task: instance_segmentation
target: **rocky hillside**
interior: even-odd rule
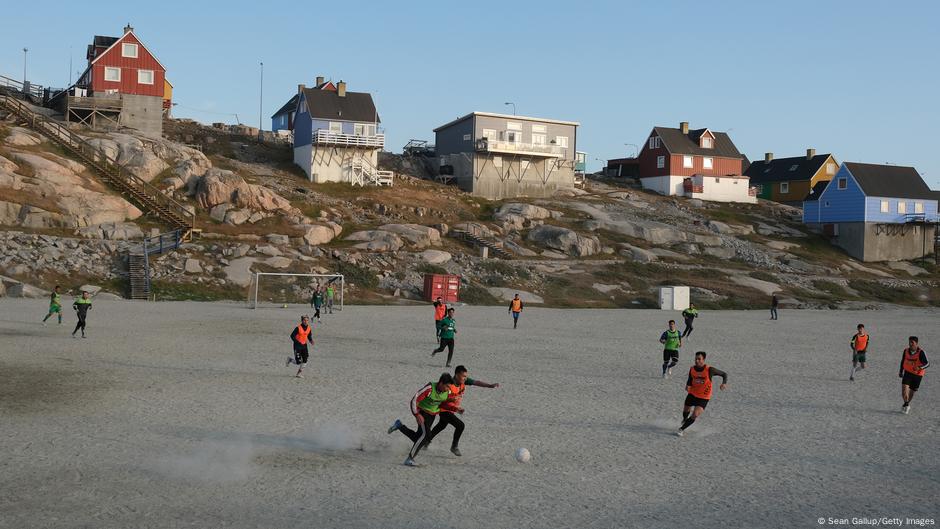
[[[718,308],[765,307],[772,292],[780,292],[786,305],[805,307],[863,307],[886,303],[940,305],[940,274],[935,266],[916,263],[860,264],[801,227],[797,210],[764,201],[757,205],[724,205],[653,195],[624,182],[590,180],[588,188],[545,200],[484,201],[427,179],[427,163],[384,153],[380,163],[398,172],[393,188],[355,188],[342,184],[312,185],[292,163],[290,147],[260,144],[185,121],[166,122],[165,139],[156,141],[124,133],[79,132],[139,175],[193,208],[201,232],[191,243],[151,261],[154,290],[158,299],[245,299],[251,271],[342,272],[350,284],[349,301],[403,303],[419,299],[425,272],[461,274],[464,300],[471,303],[501,303],[517,291],[532,302],[575,307],[654,307],[657,286],[679,284],[693,286],[693,299],[699,306]],[[0,266],[5,291],[37,294],[57,283],[73,289],[90,282],[123,294],[127,268],[126,250],[131,241],[160,230],[160,226],[99,182],[89,170],[9,116],[0,116]],[[479,249],[451,236],[457,230],[474,233],[511,253],[512,260],[481,259]],[[272,296],[289,302],[308,299],[310,284],[286,282],[272,286]]]

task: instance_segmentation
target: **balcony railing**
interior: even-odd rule
[[[504,141],[485,138],[480,138],[476,140],[476,150],[483,152],[507,153],[529,155],[562,158],[565,154],[565,148],[556,145],[536,144]]]
[[[349,147],[384,148],[384,142],[385,138],[384,134],[376,134],[371,136],[339,133],[333,132],[327,129],[317,129],[314,133],[313,138],[314,144],[324,144]]]

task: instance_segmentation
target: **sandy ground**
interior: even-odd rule
[[[414,390],[442,372],[440,359],[428,357],[434,341],[431,308],[350,307],[319,325],[308,379],[296,379],[284,363],[291,346],[287,336],[301,308],[249,310],[234,304],[98,302],[89,316],[89,340],[68,338],[75,317],[67,311],[65,326],[40,327],[45,301],[0,299],[0,527],[406,527],[411,528],[818,527],[818,517],[928,517],[940,524],[940,407],[940,367],[930,369],[908,417],[900,414],[899,358],[908,334],[918,334],[936,366],[940,365],[938,311],[906,310],[874,312],[782,311],[779,322],[768,321],[766,312],[703,312],[673,379],[661,380],[659,335],[671,313],[654,311],[527,309],[516,332],[503,308],[458,308],[457,362],[468,364],[472,376],[504,385],[499,389],[469,388],[461,459],[448,453],[449,431],[420,457],[420,469],[401,466],[410,444],[401,434],[385,432],[396,416],[412,424],[406,405]],[[716,394],[702,419],[681,439],[675,436],[692,351],[708,350],[710,363],[729,372],[729,390]],[[850,384],[848,340],[860,320],[873,335],[868,369]],[[517,447],[529,448],[533,461],[522,465],[511,458]]]

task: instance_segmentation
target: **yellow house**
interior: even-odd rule
[[[163,116],[169,117],[172,104],[172,99],[173,85],[164,77],[164,84],[163,107]]]
[[[750,186],[758,188],[758,197],[799,207],[816,184],[830,181],[838,170],[839,164],[831,154],[816,154],[815,149],[807,149],[806,156],[774,159],[773,153],[766,153],[763,161],[754,161],[744,173],[750,178]]]

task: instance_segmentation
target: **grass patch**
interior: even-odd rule
[[[474,283],[470,283],[461,286],[460,295],[460,301],[472,305],[500,305],[501,301],[495,297],[485,288]]]
[[[859,292],[860,296],[864,299],[911,305],[922,305],[917,293],[913,289],[902,287],[887,286],[877,281],[855,279],[849,281],[849,287]]]
[[[440,266],[427,263],[422,263],[415,266],[414,270],[419,273],[424,274],[437,274],[444,275],[449,273],[446,269]]]
[[[852,297],[842,285],[830,281],[822,280],[813,280],[813,286],[817,289],[829,294],[843,299]]]
[[[764,281],[775,283],[777,282],[777,278],[773,274],[763,271],[753,271],[748,274],[750,277]]]
[[[242,287],[231,285],[209,285],[194,283],[178,283],[155,280],[151,282],[152,295],[159,301],[208,301],[231,300],[247,300],[247,291]]]
[[[376,289],[378,286],[378,279],[374,273],[363,267],[353,264],[341,262],[337,264],[335,272],[343,275],[346,282],[356,285],[360,289]]]

